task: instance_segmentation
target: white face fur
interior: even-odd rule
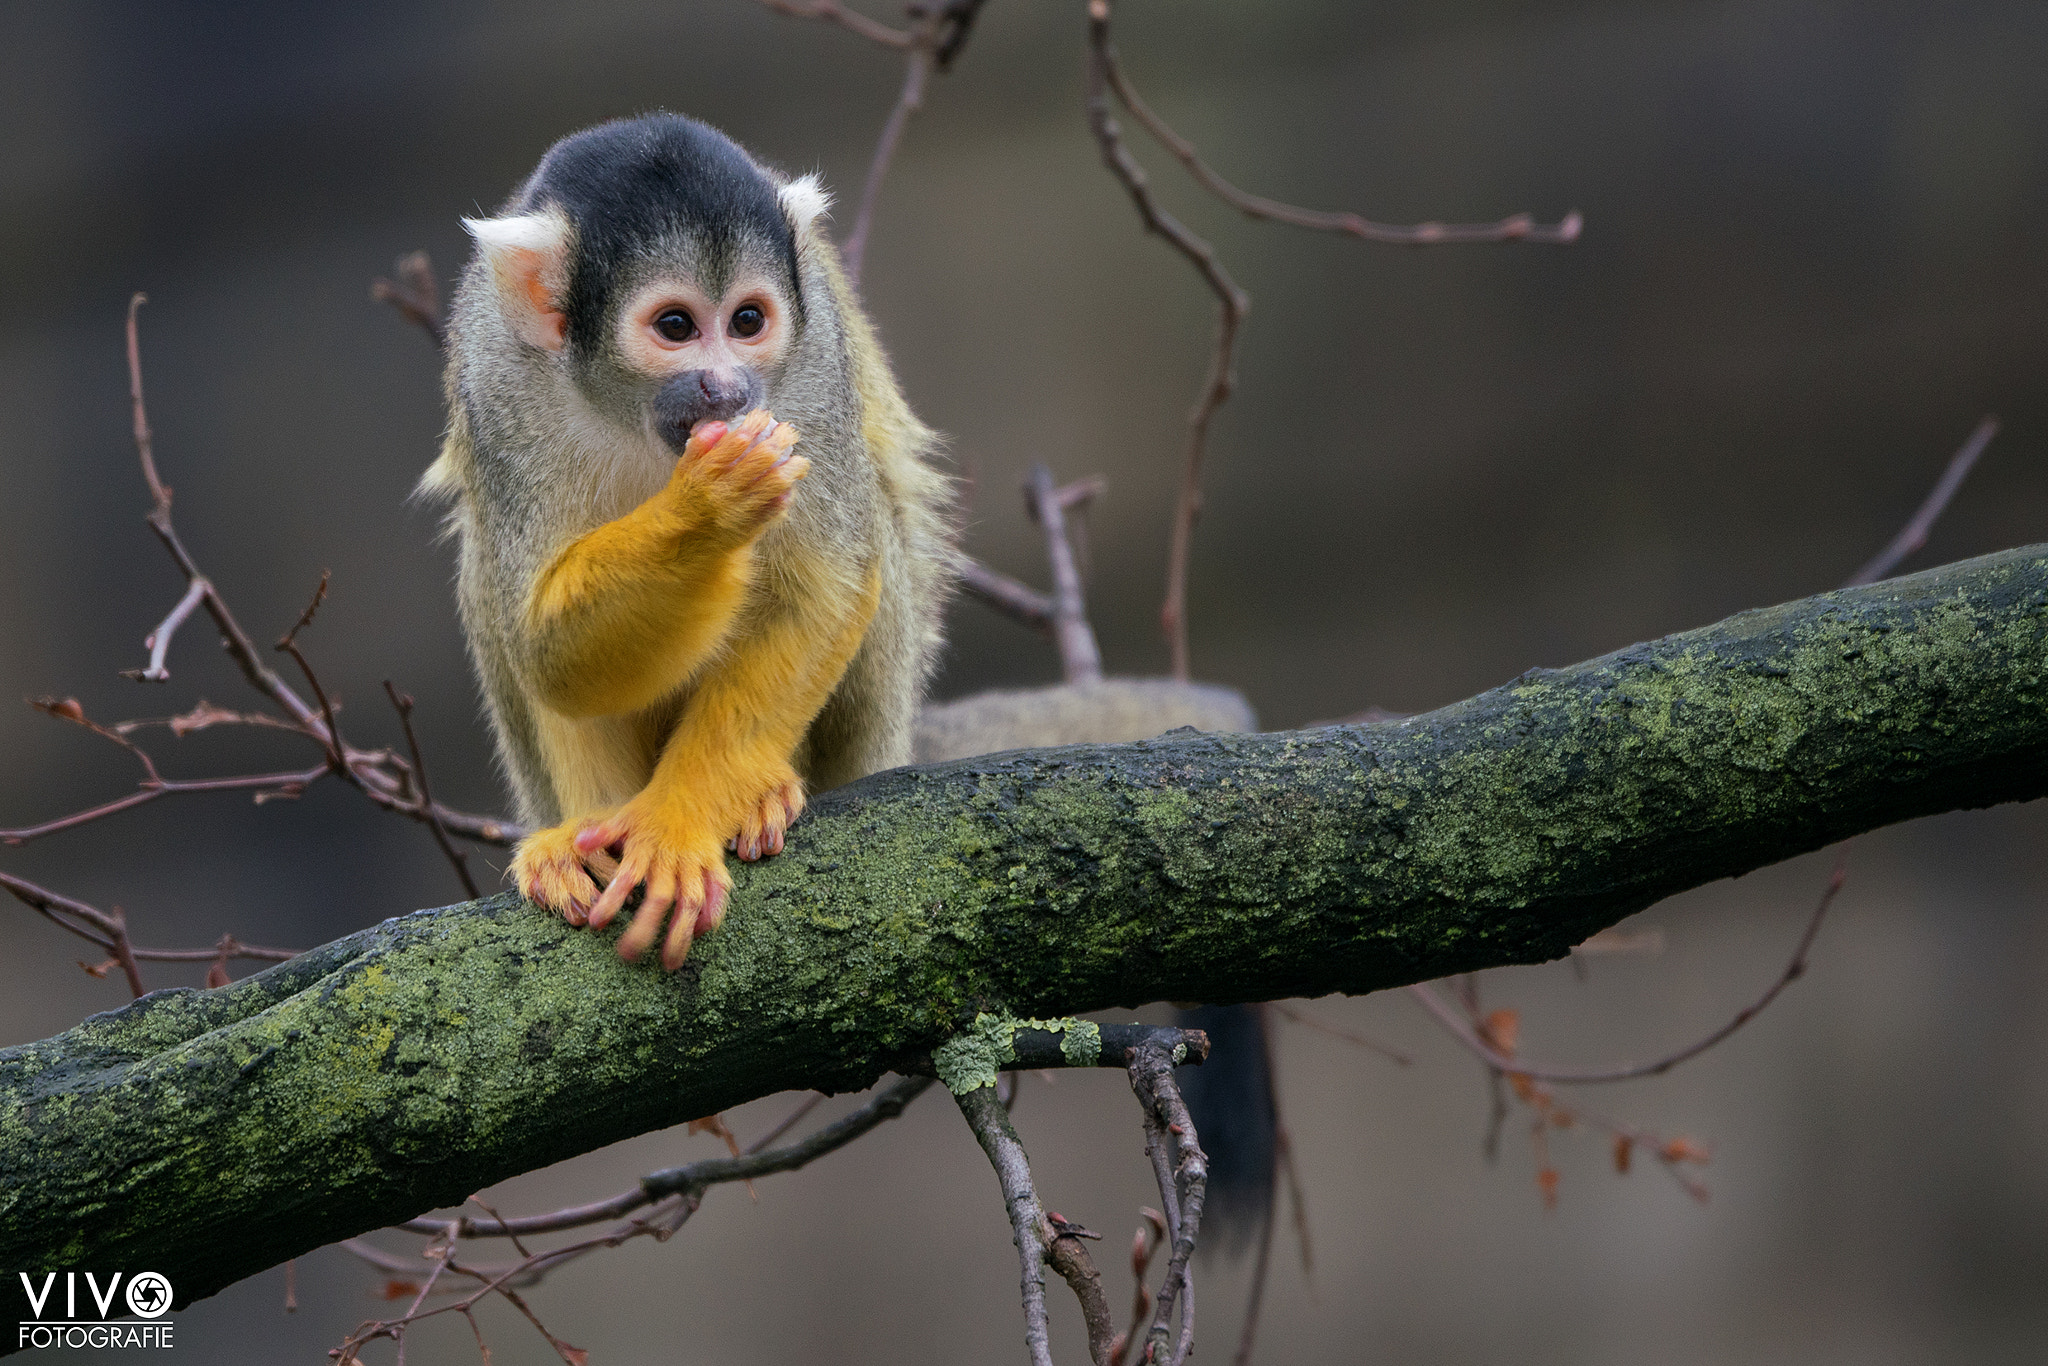
[[[656,279],[637,289],[617,315],[614,338],[620,356],[628,367],[657,381],[685,371],[704,370],[729,373],[744,367],[763,374],[773,372],[787,345],[789,308],[775,282],[764,276],[743,272],[714,300],[697,281],[678,278]]]

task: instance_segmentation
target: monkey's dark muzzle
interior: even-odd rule
[[[694,426],[710,420],[730,421],[765,404],[765,386],[760,376],[752,370],[721,371],[693,370],[674,375],[662,385],[654,400],[653,412],[661,437],[680,454]]]

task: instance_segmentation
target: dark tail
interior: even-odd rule
[[[1206,1031],[1212,1046],[1204,1064],[1175,1072],[1208,1160],[1209,1176],[1199,1246],[1239,1256],[1258,1234],[1272,1209],[1277,1161],[1276,1106],[1264,1008],[1258,1005],[1197,1006],[1179,1012],[1179,1025]]]

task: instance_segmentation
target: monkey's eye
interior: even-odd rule
[[[662,311],[654,319],[652,325],[659,334],[668,341],[679,343],[687,341],[697,335],[696,325],[688,313],[680,309],[671,308]]]
[[[737,309],[732,317],[730,327],[732,334],[742,338],[750,338],[761,332],[767,321],[764,311],[758,305],[748,304]]]

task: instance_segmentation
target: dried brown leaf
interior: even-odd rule
[[[1481,1026],[1481,1031],[1487,1041],[1497,1052],[1510,1057],[1515,1055],[1519,1033],[1519,1015],[1517,1010],[1502,1008],[1490,1012],[1485,1018]]]

